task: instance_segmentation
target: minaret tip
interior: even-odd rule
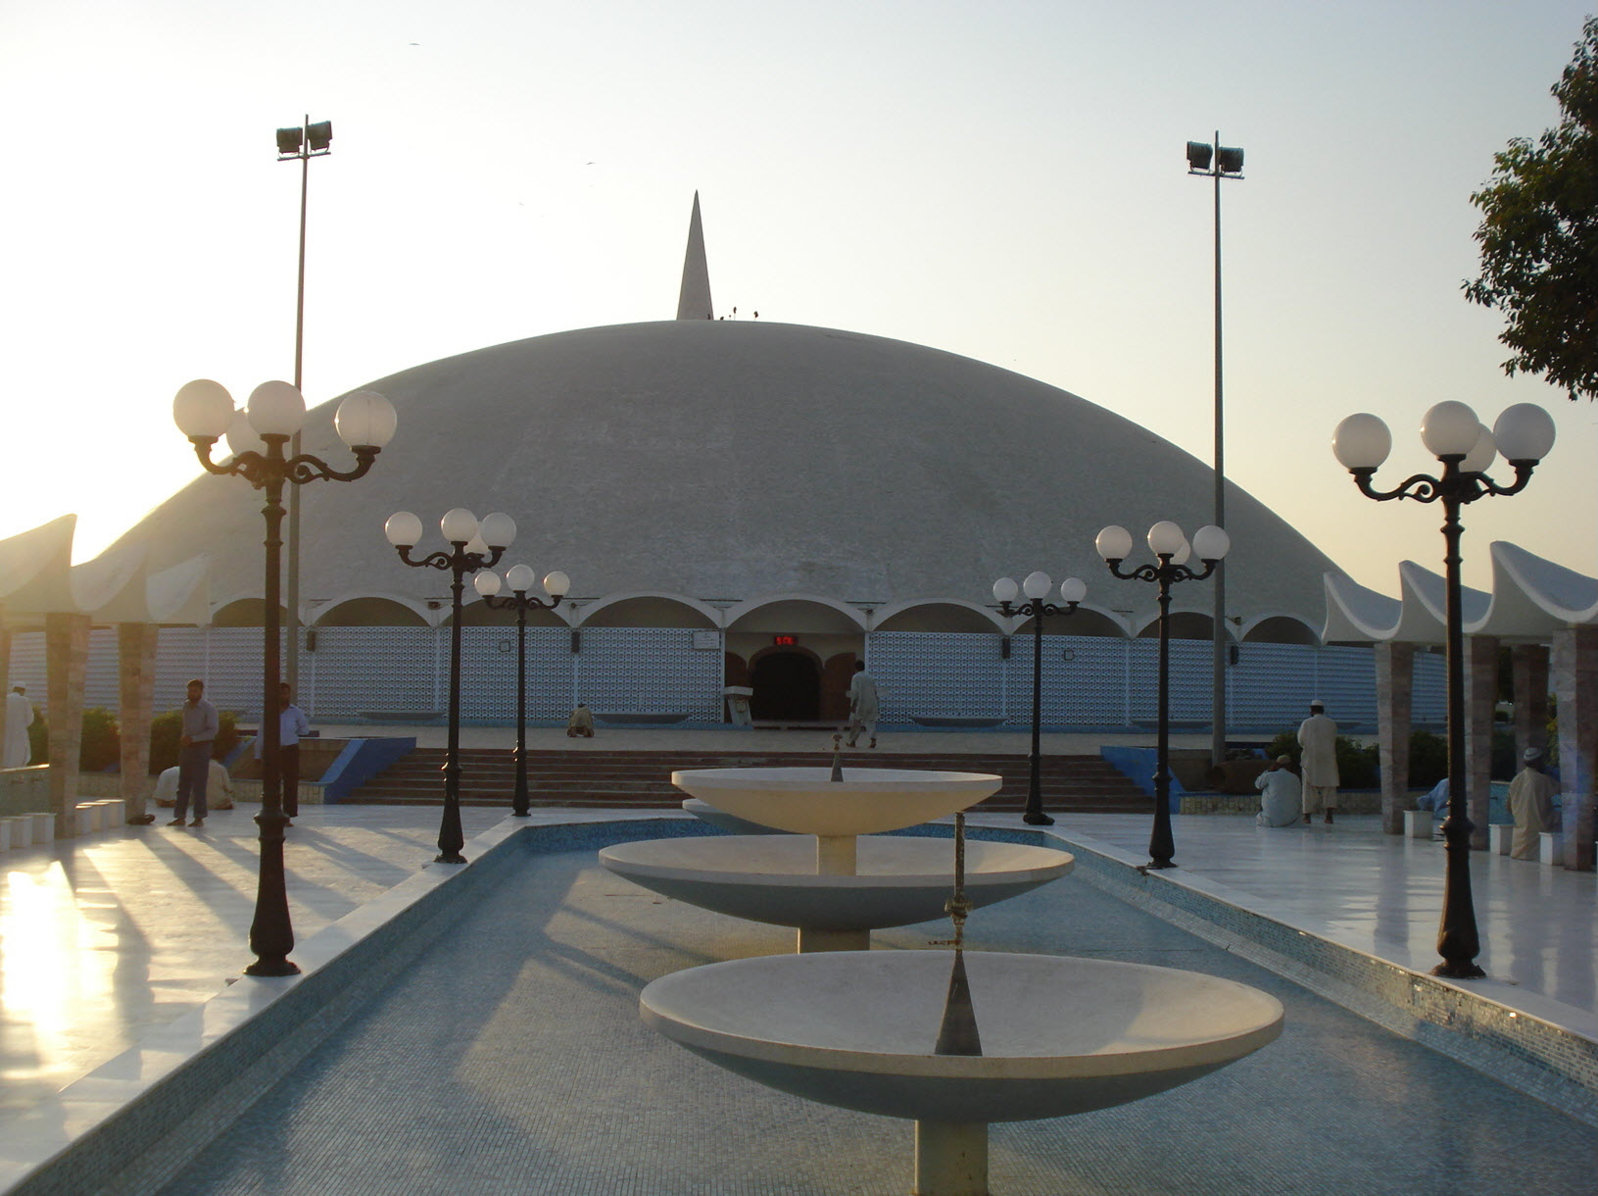
[[[677,320],[714,319],[701,220],[699,197],[697,190],[694,195],[677,315]]]

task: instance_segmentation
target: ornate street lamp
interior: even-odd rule
[[[1525,488],[1536,464],[1548,454],[1555,440],[1554,420],[1539,406],[1523,402],[1504,410],[1489,433],[1468,405],[1452,400],[1434,405],[1423,418],[1420,435],[1426,448],[1443,464],[1441,477],[1417,473],[1387,492],[1372,487],[1373,475],[1391,451],[1391,435],[1383,420],[1367,412],[1349,416],[1340,422],[1333,437],[1333,454],[1353,476],[1360,492],[1377,501],[1410,498],[1423,503],[1442,501],[1445,516],[1442,531],[1445,538],[1449,813],[1443,825],[1446,859],[1444,898],[1437,948],[1444,961],[1432,969],[1435,975],[1458,979],[1480,978],[1486,973],[1473,961],[1481,949],[1471,890],[1469,853],[1472,825],[1469,821],[1465,738],[1460,506],[1484,497],[1512,495]],[[1513,484],[1501,487],[1484,473],[1500,452],[1516,472]]]
[[[530,593],[536,581],[534,571],[524,563],[508,569],[505,580],[513,593],[508,597],[495,597],[501,589],[501,580],[497,573],[483,570],[474,577],[473,583],[484,604],[491,609],[515,609],[517,613],[518,645],[517,664],[517,731],[515,791],[513,797],[513,815],[520,817],[530,816],[530,798],[527,780],[525,735],[526,719],[526,616],[529,609],[554,609],[569,591],[570,581],[566,573],[554,571],[546,575],[542,586],[550,598],[541,599]]]
[[[384,533],[405,564],[415,567],[439,569],[451,573],[452,617],[451,662],[444,806],[438,842],[440,852],[434,862],[465,863],[460,851],[464,841],[459,809],[459,746],[463,576],[497,564],[517,533],[514,519],[503,513],[492,513],[479,522],[469,510],[454,508],[441,517],[440,529],[451,550],[434,552],[417,561],[409,553],[422,536],[422,521],[408,510],[395,513],[385,522]]]
[[[1074,613],[1086,593],[1086,584],[1078,578],[1067,578],[1060,586],[1062,606],[1045,601],[1053,583],[1045,572],[1033,572],[1026,577],[1020,588],[1028,600],[1018,605],[1012,605],[1018,594],[1017,582],[1007,577],[994,582],[992,591],[1004,617],[1028,616],[1033,619],[1033,647],[1032,721],[1029,786],[1023,821],[1033,825],[1053,825],[1054,819],[1043,812],[1040,782],[1040,740],[1042,641],[1044,617]]]
[[[1159,562],[1123,571],[1120,566],[1132,549],[1132,537],[1125,528],[1113,525],[1102,529],[1094,545],[1114,576],[1158,584],[1159,623],[1157,742],[1154,823],[1149,846],[1152,868],[1162,869],[1176,866],[1170,814],[1169,723],[1169,612],[1171,587],[1178,582],[1208,578],[1231,548],[1228,534],[1221,528],[1210,524],[1197,530],[1190,546],[1179,526],[1169,521],[1159,521],[1150,528],[1146,541]],[[1184,563],[1197,553],[1205,568],[1196,572]]]
[[[1186,152],[1190,174],[1214,179],[1214,388],[1213,415],[1214,433],[1214,525],[1225,528],[1224,488],[1225,484],[1224,455],[1222,319],[1221,186],[1222,180],[1241,180],[1245,152],[1241,148],[1221,146],[1217,130],[1214,143],[1187,142]],[[1227,651],[1225,569],[1220,567],[1215,573],[1212,648],[1212,764],[1218,766],[1225,761],[1226,727],[1226,667]]]
[[[320,479],[351,481],[363,477],[396,430],[396,413],[386,398],[372,392],[354,392],[341,401],[334,420],[338,436],[354,451],[356,466],[341,472],[315,456],[284,453],[303,423],[306,405],[299,389],[283,381],[266,382],[252,391],[245,413],[236,413],[230,393],[216,382],[196,379],[179,390],[173,405],[175,423],[191,441],[204,468],[212,474],[242,476],[265,495],[264,513],[266,524],[261,728],[262,812],[257,818],[261,848],[256,909],[248,940],[257,960],[244,970],[252,976],[282,976],[300,971],[287,956],[295,943],[287,903],[283,858],[284,829],[288,821],[282,812],[279,763],[280,587],[284,484],[302,485]],[[211,446],[226,433],[233,456],[222,464],[211,461]]]

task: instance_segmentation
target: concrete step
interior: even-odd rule
[[[588,750],[529,752],[526,760],[533,804],[549,806],[676,808],[684,796],[668,779],[673,770],[721,767],[817,766],[830,761],[830,753],[802,752],[711,753],[667,750],[615,752]],[[1145,807],[1150,799],[1130,780],[1096,756],[1044,756],[1040,769],[1040,793],[1049,809],[1084,812],[1120,812]],[[845,766],[991,772],[1005,778],[1000,791],[980,805],[985,810],[1022,809],[1028,787],[1029,759],[1023,755],[929,753],[877,755],[861,752],[847,754]],[[367,783],[345,800],[356,803],[427,804],[442,801],[442,770],[447,754],[443,749],[418,749]],[[470,749],[461,751],[461,802],[473,805],[509,804],[515,783],[515,753],[510,749]]]

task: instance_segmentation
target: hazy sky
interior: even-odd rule
[[[1540,380],[1504,377],[1498,316],[1464,302],[1459,285],[1477,269],[1469,198],[1511,136],[1535,136],[1558,116],[1549,91],[1580,34],[1584,5],[1553,0],[1232,3],[810,0],[786,5],[670,0],[217,3],[213,0],[0,0],[0,103],[13,137],[0,198],[8,482],[0,537],[77,511],[77,560],[88,559],[199,470],[170,416],[171,395],[190,377],[214,376],[242,399],[261,380],[291,376],[300,167],[276,162],[273,129],[310,117],[334,122],[333,155],[312,163],[305,388],[313,404],[412,364],[544,332],[674,316],[690,200],[700,191],[716,309],[889,336],[968,355],[1050,382],[1136,420],[1208,461],[1212,453],[1212,188],[1185,173],[1184,141],[1211,137],[1247,149],[1246,179],[1223,185],[1228,473],[1368,585],[1393,593],[1401,558],[1440,568],[1439,510],[1362,499],[1328,452],[1331,430],[1344,413],[1373,410],[1395,427],[1388,483],[1427,465],[1415,431],[1424,409],[1445,397],[1471,402],[1487,424],[1512,401],[1546,403],[1561,439],[1523,496],[1478,502],[1467,514],[1467,580],[1484,585],[1487,541],[1505,537],[1589,574],[1598,573],[1598,419]],[[1205,512],[1169,513],[1191,531]]]

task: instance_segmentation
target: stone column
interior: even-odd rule
[[[1375,645],[1382,816],[1383,833],[1398,835],[1403,833],[1403,811],[1409,808],[1408,791],[1409,755],[1411,730],[1414,644],[1389,641]]]
[[[1523,752],[1529,747],[1546,750],[1548,742],[1549,648],[1541,644],[1518,644],[1511,649],[1512,657],[1515,742],[1517,770]]]
[[[77,795],[90,619],[86,614],[50,613],[45,615],[51,810],[55,813],[56,838],[73,838],[78,834]]]
[[[149,778],[149,748],[157,647],[159,627],[151,624],[126,623],[118,625],[120,758],[121,774],[120,794],[126,806],[128,823],[145,825],[154,818],[146,809],[146,799],[151,789]]]
[[[1489,841],[1491,762],[1494,710],[1497,700],[1500,647],[1498,638],[1487,636],[1465,636],[1466,675],[1466,731],[1468,816],[1473,826],[1471,837],[1471,850],[1487,850]]]
[[[1598,763],[1598,625],[1561,628],[1554,636],[1552,656],[1553,689],[1558,703],[1559,763],[1561,778],[1563,864],[1569,870],[1594,870],[1594,781]]]

